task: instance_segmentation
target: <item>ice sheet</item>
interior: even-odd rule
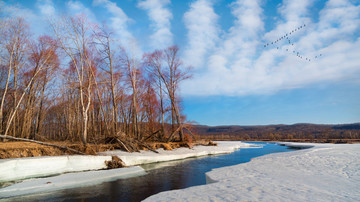
[[[161,149],[156,150],[160,153],[155,153],[150,151],[146,151],[136,152],[131,153],[120,151],[110,151],[98,153],[101,155],[111,155],[109,156],[115,155],[119,157],[125,164],[129,166],[136,165],[151,163],[159,162],[176,160],[194,157],[209,155],[219,154],[230,153],[240,148],[245,148],[254,147],[254,145],[238,141],[219,141],[217,146],[196,146],[191,149],[185,148],[180,148],[168,151]]]
[[[247,163],[229,167],[214,169],[206,174],[209,181],[214,183],[201,186],[191,187],[186,189],[163,192],[147,198],[145,201],[358,201],[360,197],[360,144],[348,144],[344,145],[324,144],[297,144],[292,143],[292,145],[299,146],[315,146],[309,149],[282,153],[272,154],[256,158]]]
[[[0,160],[0,182],[11,181],[35,177],[40,177],[54,175],[67,172],[74,172],[90,170],[97,170],[106,168],[105,161],[111,160],[111,156],[86,156],[76,155],[74,156],[65,156],[43,157],[30,157],[26,158],[4,159]]]
[[[31,179],[0,189],[0,199],[10,197],[36,193],[47,192],[81,186],[87,186],[97,184],[102,182],[109,181],[137,176],[145,174],[145,170],[138,166],[122,168],[107,170],[91,171],[75,173],[70,173],[64,174],[57,176],[45,178]]]

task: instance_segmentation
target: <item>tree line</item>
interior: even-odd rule
[[[123,139],[130,138],[137,140],[154,139],[161,141],[169,141],[175,138],[184,140],[184,130],[191,133],[182,113],[181,100],[179,94],[179,85],[182,81],[191,77],[190,68],[184,66],[179,54],[179,48],[174,46],[144,54],[140,59],[134,53],[120,46],[110,28],[89,22],[86,17],[80,16],[67,16],[49,22],[49,29],[47,35],[41,36],[37,39],[33,39],[26,21],[21,18],[11,19],[0,17],[0,134],[4,137],[8,136],[28,139],[81,141],[85,145],[89,142],[112,136],[116,136]]]
[[[213,127],[198,125],[193,127],[201,137],[213,140],[251,140],[274,141],[300,141],[323,142],[358,142],[360,139],[360,123],[355,123],[353,124],[330,125],[314,124],[305,124],[283,125],[248,126],[213,126]]]

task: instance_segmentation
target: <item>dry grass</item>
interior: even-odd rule
[[[50,146],[46,146],[34,143],[17,141],[15,142],[0,142],[0,159],[13,158],[27,157],[48,156],[73,155],[73,153],[67,150],[64,150]],[[51,142],[51,143],[63,146],[66,146],[73,149],[84,152],[85,154],[92,155],[96,154],[98,152],[110,150],[114,150],[116,147],[116,145],[108,144],[102,144],[98,145],[90,144],[86,147],[80,143],[58,142]]]
[[[63,150],[55,147],[47,146],[42,145],[34,143],[17,141],[11,142],[0,142],[0,159],[17,158],[26,157],[49,156],[74,155],[74,153],[67,150]],[[124,150],[122,146],[118,143],[98,144],[89,144],[85,147],[84,145],[79,142],[78,143],[70,142],[55,142],[55,141],[50,143],[54,144],[64,146],[80,151],[88,155],[94,155],[98,152],[100,152],[118,149],[120,150]],[[171,142],[167,143],[157,142],[153,142],[143,143],[152,149],[156,150],[157,149],[162,148],[165,150],[171,150],[182,147],[192,148],[193,146],[200,145],[215,145],[210,141],[201,140],[193,143],[181,142]],[[148,150],[147,148],[141,145],[131,145],[134,147],[144,150]]]

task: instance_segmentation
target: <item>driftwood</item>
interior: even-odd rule
[[[166,143],[170,142],[171,138],[184,126],[180,125],[169,137],[166,142],[168,142]]]
[[[127,152],[131,152],[130,151],[126,146],[120,139],[116,138],[116,141],[120,143],[124,148]]]
[[[150,135],[146,138],[143,140],[145,141],[149,139],[161,131],[159,130],[157,130],[157,131]]]
[[[159,152],[151,148],[145,144],[141,142],[139,142],[139,144],[145,147],[149,150],[156,153],[160,153]]]
[[[23,138],[18,138],[10,136],[0,135],[0,138],[4,139],[8,139],[20,141],[23,141],[35,143],[43,145],[48,146],[56,147],[64,150],[68,150],[73,152],[79,154],[85,155],[86,154],[77,150],[75,150],[71,148],[62,146],[49,143],[39,141]]]
[[[192,132],[191,131],[191,130],[186,127],[184,127],[184,130],[185,128],[196,142],[196,139]]]

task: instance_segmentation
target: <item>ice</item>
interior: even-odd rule
[[[74,172],[90,170],[97,170],[106,168],[105,161],[111,160],[111,156],[84,156],[77,155],[73,156],[65,156],[43,157],[30,157],[26,158],[4,159],[0,160],[0,182],[12,181],[29,178],[49,176],[67,172]]]
[[[192,187],[186,189],[163,192],[149,197],[144,201],[358,201],[360,197],[360,144],[346,144],[342,145],[334,144],[319,144],[283,143],[286,145],[296,147],[312,147],[308,149],[289,152],[272,154],[256,158],[247,163],[233,166],[215,169],[205,174],[210,184]]]
[[[78,171],[95,170],[106,168],[105,161],[110,160],[112,155],[117,155],[129,166],[141,164],[175,160],[206,155],[229,153],[239,148],[246,148],[253,147],[254,145],[237,141],[233,142],[228,142],[218,142],[218,146],[196,146],[191,149],[185,148],[181,148],[170,151],[166,151],[159,149],[159,154],[149,151],[145,151],[130,153],[119,151],[100,152],[100,156],[68,156],[46,157],[39,157],[23,158],[0,160],[0,182],[11,181],[22,179],[54,175],[62,173],[67,173],[58,176],[38,179],[31,179],[0,189],[0,198],[43,192],[51,191],[92,184],[141,174],[145,174],[145,171],[139,167],[124,168],[109,170],[81,172]],[[66,172],[77,172],[75,173],[68,173]]]
[[[107,170],[91,171],[75,173],[70,173],[64,174],[57,176],[45,178],[31,179],[0,189],[0,199],[4,198],[36,193],[47,192],[58,190],[65,189],[82,186],[87,186],[102,183],[100,182],[110,181],[142,175],[146,174],[144,170],[138,166],[133,167],[122,168]]]
[[[180,148],[168,151],[161,149],[156,150],[160,153],[155,153],[151,151],[143,151],[130,153],[121,151],[107,151],[98,154],[103,155],[118,156],[127,166],[138,165],[158,162],[169,161],[201,156],[219,154],[230,153],[240,148],[249,148],[255,146],[251,144],[238,141],[219,141],[217,146],[196,146],[191,149],[185,148]]]

